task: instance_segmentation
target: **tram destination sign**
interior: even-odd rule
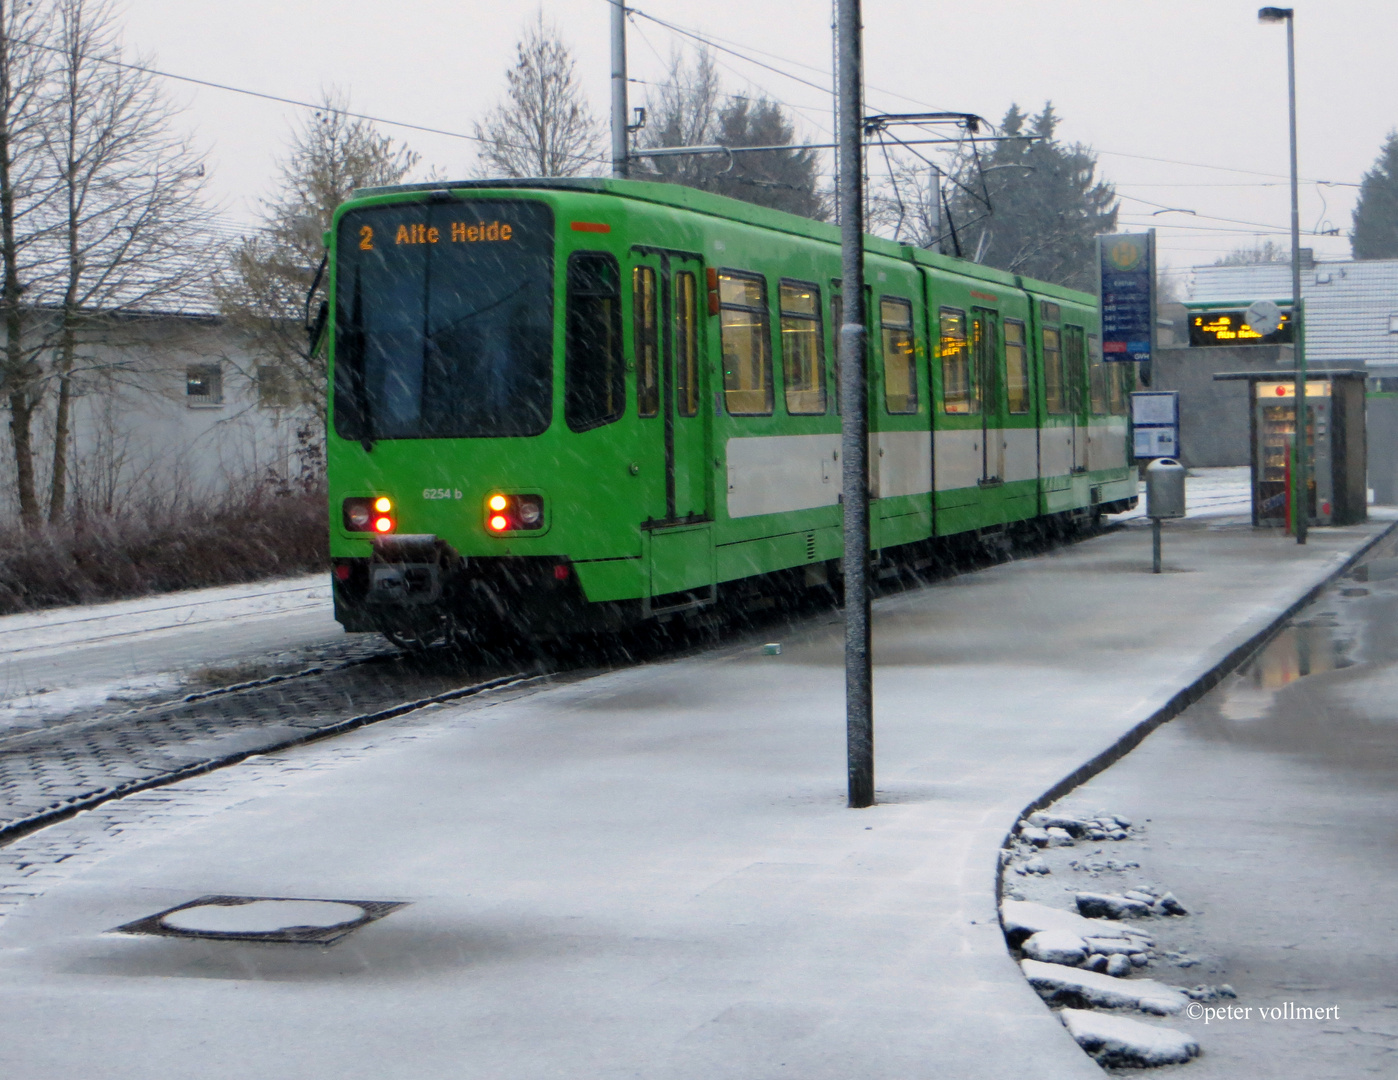
[[[1097,236],[1100,307],[1102,323],[1102,348],[1104,361],[1131,362],[1148,362],[1152,359],[1155,313],[1155,245],[1154,230],[1139,234],[1104,234]]]

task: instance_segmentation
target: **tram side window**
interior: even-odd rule
[[[637,400],[637,414],[642,417],[657,417],[659,412],[658,298],[656,291],[656,274],[653,268],[644,265],[633,268],[633,336],[636,364]]]
[[[819,288],[812,284],[785,281],[780,284],[780,321],[785,400],[788,413],[794,415],[819,415],[827,412]]]
[[[1069,412],[1064,378],[1060,332],[1055,328],[1045,327],[1042,332],[1042,348],[1045,382],[1045,399],[1046,409],[1049,414],[1062,415]]]
[[[890,297],[880,298],[880,315],[886,411],[891,414],[912,414],[918,411],[916,367],[911,304],[905,299]]]
[[[939,347],[942,375],[944,411],[949,414],[970,414],[980,412],[979,388],[973,384],[967,340],[965,312],[958,309],[942,308],[940,312]]]
[[[765,278],[728,271],[719,273],[720,331],[723,360],[725,402],[730,415],[771,415],[773,408],[773,375]]]
[[[697,415],[699,395],[698,365],[697,283],[695,273],[681,272],[675,276],[675,325],[676,405],[679,416],[692,417]]]
[[[1015,415],[1027,414],[1030,410],[1029,378],[1025,342],[1025,325],[1022,321],[1006,319],[1003,325],[1006,361],[1006,388],[1009,413]]]
[[[606,253],[584,252],[574,254],[568,262],[564,404],[566,421],[572,431],[584,431],[618,420],[625,406],[625,392],[619,267],[615,259]]]
[[[1118,380],[1103,359],[1099,334],[1088,335],[1088,365],[1091,411],[1095,415],[1106,415],[1109,410],[1112,385],[1119,385]]]
[[[1087,358],[1084,328],[1070,325],[1064,327],[1064,369],[1069,411],[1076,413],[1081,412],[1084,405],[1083,397],[1087,372]]]

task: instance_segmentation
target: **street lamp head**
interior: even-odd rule
[[[1293,9],[1289,8],[1269,7],[1259,8],[1258,15],[1259,21],[1265,23],[1274,23],[1286,21],[1293,17]]]

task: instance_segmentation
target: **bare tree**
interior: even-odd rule
[[[293,131],[289,154],[280,162],[277,194],[263,202],[262,230],[242,241],[233,252],[230,269],[216,286],[222,313],[249,340],[254,355],[272,370],[282,372],[293,381],[295,394],[301,403],[324,408],[326,368],[323,350],[312,354],[303,327],[305,304],[324,254],[323,234],[330,226],[334,211],[355,189],[398,184],[418,163],[418,155],[381,134],[371,122],[349,116],[347,99],[331,89],[322,93],[322,105]]]
[[[680,51],[672,54],[666,81],[661,87],[640,141],[641,149],[703,145],[735,147],[784,147],[795,143],[796,129],[780,104],[765,97],[724,93],[711,53],[701,46],[690,61]],[[679,155],[645,158],[647,172],[634,175],[690,186],[812,218],[824,219],[829,209],[818,188],[819,159],[816,150],[774,149],[731,155]]]
[[[1255,241],[1251,247],[1237,247],[1214,261],[1214,266],[1238,266],[1283,263],[1290,263],[1290,247],[1278,244],[1270,239],[1263,241]]]
[[[58,273],[60,287],[51,378],[57,389],[48,517],[51,522],[62,518],[67,497],[70,408],[75,367],[100,365],[90,346],[113,345],[114,316],[146,312],[177,299],[207,277],[207,254],[194,246],[208,237],[209,214],[203,199],[204,162],[185,140],[170,132],[171,108],[147,71],[123,63],[111,0],[55,0],[56,55],[51,82],[54,105],[47,126],[47,143],[56,177],[62,244]]]
[[[572,176],[596,171],[603,156],[602,127],[591,112],[578,79],[571,49],[559,38],[557,28],[545,22],[541,9],[518,43],[516,64],[506,73],[507,85],[506,99],[489,111],[483,123],[474,124],[476,138],[482,141],[478,169],[482,176],[529,177]]]
[[[724,95],[712,53],[702,46],[693,53],[692,60],[681,50],[672,51],[665,79],[649,102],[647,122],[638,139],[640,149],[653,149],[714,144],[717,138],[719,115]],[[704,188],[727,163],[722,157],[711,159],[704,155],[676,155],[642,159],[651,179]]]
[[[52,170],[45,149],[46,128],[52,112],[52,97],[46,93],[51,54],[45,47],[52,38],[48,12],[22,0],[0,0],[0,271],[4,272],[0,308],[5,334],[3,377],[16,470],[16,486],[22,522],[36,525],[40,514],[34,471],[33,420],[42,398],[43,374],[36,361],[37,350],[27,345],[26,294],[40,291],[46,263],[41,248],[53,231],[41,221],[53,198]]]

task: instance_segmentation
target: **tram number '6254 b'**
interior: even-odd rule
[[[422,491],[424,500],[459,500],[463,497],[461,489],[441,488],[426,488]]]

